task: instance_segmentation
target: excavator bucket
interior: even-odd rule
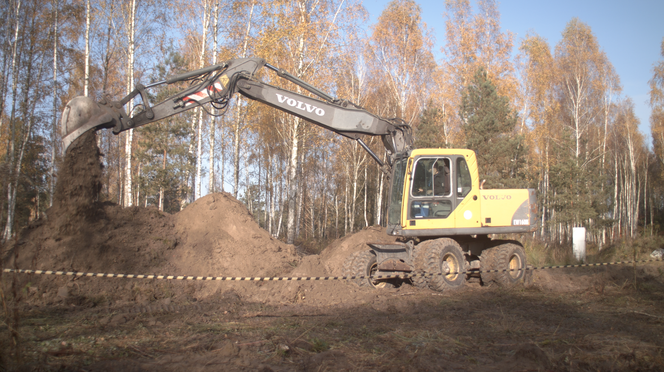
[[[96,102],[89,97],[79,96],[72,99],[66,106],[63,112],[61,120],[61,131],[63,138],[63,144],[65,153],[72,142],[88,131],[97,129],[113,127],[115,123],[116,116],[111,109]]]

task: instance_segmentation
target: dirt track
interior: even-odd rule
[[[442,294],[405,285],[397,289],[368,290],[340,281],[312,282],[197,282],[4,275],[5,294],[13,292],[8,285],[13,282],[16,301],[12,302],[20,321],[20,347],[12,348],[7,324],[0,325],[0,366],[31,370],[140,371],[220,370],[239,371],[361,371],[422,370],[527,371],[664,370],[664,280],[662,263],[638,267],[609,267],[536,272],[527,288],[488,288],[472,282],[460,290]],[[72,146],[59,177],[56,200],[47,217],[22,232],[16,243],[3,252],[4,267],[137,274],[165,274],[207,276],[316,276],[339,275],[344,259],[367,242],[390,240],[381,228],[370,228],[334,242],[319,255],[305,256],[261,230],[244,206],[228,194],[213,194],[200,199],[178,214],[169,215],[152,208],[125,208],[97,201],[101,175],[94,135],[80,137]]]
[[[304,284],[292,302],[272,305],[242,299],[243,287],[258,285],[249,282],[202,301],[173,301],[168,297],[143,305],[133,303],[117,306],[75,301],[76,297],[48,306],[25,306],[21,308],[21,349],[27,369],[46,370],[125,371],[403,371],[663,371],[664,323],[662,285],[646,272],[657,273],[657,266],[649,266],[639,273],[642,281],[637,292],[631,285],[621,288],[613,281],[632,275],[629,268],[605,268],[595,275],[607,280],[575,291],[555,292],[550,290],[485,288],[472,284],[461,290],[442,294],[407,286],[396,289],[366,290],[339,282],[333,285],[344,289],[352,300],[336,305],[316,305],[326,289],[314,283]],[[131,293],[138,283],[130,279],[105,279],[119,284],[119,292]],[[562,271],[547,279],[577,279],[578,273]],[[189,284],[177,281],[171,288],[174,292],[187,292]],[[71,282],[74,288],[98,279],[86,278]],[[267,292],[275,291],[270,282],[261,287]]]

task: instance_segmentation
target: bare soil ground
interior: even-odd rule
[[[0,370],[142,371],[610,371],[664,371],[664,268],[660,262],[646,265],[535,271],[529,284],[513,288],[484,287],[472,282],[459,290],[440,293],[407,285],[390,289],[364,289],[342,281],[235,282],[204,282],[108,278],[86,278],[3,274],[2,286],[6,299],[5,322],[0,324]],[[320,255],[301,256],[295,247],[279,242],[259,227],[244,206],[228,194],[212,194],[200,199],[177,214],[169,215],[152,208],[122,208],[114,204],[97,202],[102,177],[94,135],[85,135],[71,146],[59,177],[55,201],[46,218],[25,229],[14,243],[3,250],[3,267],[113,273],[261,277],[341,275],[341,267],[347,256],[373,242],[390,240],[381,228],[369,228],[331,243]]]

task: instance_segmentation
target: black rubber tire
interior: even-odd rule
[[[514,243],[505,243],[490,249],[483,251],[481,256],[482,270],[500,270],[499,272],[493,273],[481,273],[482,281],[485,285],[496,284],[503,287],[508,287],[525,282],[527,262],[525,252],[522,246]]]
[[[413,247],[413,261],[414,269],[413,273],[415,276],[411,278],[412,285],[418,288],[427,288],[429,283],[430,276],[425,276],[426,272],[426,255],[427,249],[429,245],[429,241],[426,241]]]
[[[492,270],[497,270],[496,255],[499,249],[495,247],[483,250],[480,257],[481,267],[481,280],[482,284],[486,286],[490,286],[496,284],[497,273],[490,273],[485,271]]]
[[[347,258],[344,262],[344,263],[341,270],[342,276],[348,277],[354,275],[352,270],[355,259],[356,259],[360,252],[352,252]]]
[[[466,282],[465,263],[465,257],[462,248],[455,240],[447,238],[443,238],[430,241],[425,253],[426,261],[426,269],[427,273],[433,275],[429,278],[429,287],[433,290],[441,292],[452,289],[457,289],[463,286]]]
[[[360,251],[353,262],[351,271],[353,276],[365,276],[368,278],[352,280],[354,283],[361,287],[385,288],[394,287],[394,285],[385,281],[373,281],[367,277],[374,275],[377,270],[377,260],[376,256],[372,250],[366,250],[364,251]]]

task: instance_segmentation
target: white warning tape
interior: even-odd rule
[[[649,260],[621,261],[614,262],[582,264],[532,267],[524,269],[486,270],[470,270],[458,272],[440,273],[409,273],[390,275],[366,276],[367,275],[345,276],[309,277],[237,277],[215,276],[196,276],[174,275],[140,274],[88,273],[90,272],[43,270],[17,269],[3,269],[3,273],[68,276],[81,277],[112,278],[145,279],[170,280],[211,281],[313,281],[336,280],[373,279],[406,279],[421,276],[446,275],[465,273],[495,273],[528,270],[539,270],[604,266],[641,263],[658,262],[662,262],[662,259],[653,259]]]

